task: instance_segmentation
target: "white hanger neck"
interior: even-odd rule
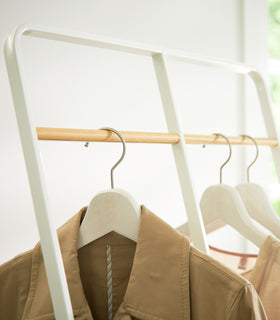
[[[109,189],[97,193],[91,201],[86,212],[85,217],[82,222],[80,227],[78,241],[78,249],[95,240],[112,231],[114,231],[136,242],[138,234],[141,209],[140,205],[138,205],[136,201],[127,191],[119,189]]]

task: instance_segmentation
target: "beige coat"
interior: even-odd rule
[[[270,234],[264,242],[261,247],[258,255],[254,254],[243,254],[221,250],[212,247],[210,251],[212,257],[227,265],[230,268],[239,272],[244,277],[252,283],[261,300],[268,318],[270,320],[280,320],[280,309],[279,305],[280,299],[280,241],[272,236]]]
[[[267,319],[258,296],[253,287],[249,282],[203,253],[190,246],[189,240],[160,219],[142,205],[139,234],[137,244],[130,240],[112,232],[82,248],[77,251],[77,240],[80,223],[84,216],[87,207],[82,209],[58,230],[58,234],[70,293],[75,319],[84,320],[107,320],[106,259],[106,246],[111,245],[112,263],[113,293],[113,308],[114,320],[130,320],[134,319],[153,320],[241,320]],[[0,266],[0,320],[55,320],[41,252],[40,243],[34,249],[20,255]]]

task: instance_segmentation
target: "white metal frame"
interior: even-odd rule
[[[39,153],[36,130],[32,118],[30,105],[24,79],[22,57],[20,47],[20,40],[23,35],[88,46],[99,47],[141,55],[151,56],[153,60],[169,133],[178,133],[180,137],[180,142],[172,147],[188,219],[190,232],[195,246],[203,251],[208,252],[206,237],[201,215],[192,184],[182,128],[180,124],[168,74],[167,65],[168,59],[205,66],[218,68],[240,74],[248,75],[254,82],[259,98],[266,127],[269,137],[279,139],[274,121],[269,98],[263,77],[254,68],[247,65],[201,57],[187,55],[177,51],[164,50],[103,37],[64,32],[54,29],[23,25],[10,32],[6,38],[4,47],[6,63],[24,155],[33,201],[39,231],[43,254],[56,320],[73,320],[73,314],[59,246],[48,202],[48,198]],[[280,180],[280,146],[276,146],[272,151],[278,176]]]

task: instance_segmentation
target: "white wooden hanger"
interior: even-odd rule
[[[270,201],[263,187],[259,185],[254,183],[250,183],[249,172],[250,167],[255,163],[258,157],[259,153],[258,146],[254,138],[250,136],[246,135],[242,135],[243,137],[247,137],[253,141],[256,147],[256,156],[252,163],[248,166],[247,171],[247,179],[248,183],[242,184],[237,184],[236,188],[242,199],[247,211],[252,218],[269,230],[276,236],[280,239],[280,218],[274,210]]]
[[[231,157],[232,151],[230,142],[227,137],[221,134],[214,134],[218,136],[221,135],[226,139],[229,145],[230,154],[226,162],[220,167],[220,184],[211,186],[206,189],[203,194],[200,202],[200,206],[204,222],[206,232],[209,233],[228,224],[235,229],[258,247],[262,245],[268,235],[263,231],[254,225],[245,207],[239,194],[235,188],[228,185],[222,184],[222,169],[229,161]],[[176,229],[186,234],[188,230],[187,224],[186,224]]]
[[[79,230],[78,243],[78,249],[99,238],[112,231],[114,231],[136,242],[138,234],[141,209],[140,205],[136,201],[127,191],[119,189],[114,189],[113,171],[123,159],[126,151],[125,142],[122,136],[117,130],[110,128],[102,128],[100,129],[112,131],[117,134],[121,139],[123,146],[123,152],[121,157],[111,170],[111,189],[102,191],[96,194],[90,202]]]

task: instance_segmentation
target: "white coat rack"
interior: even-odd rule
[[[240,74],[248,75],[253,81],[256,88],[269,138],[260,138],[258,142],[272,146],[272,153],[278,177],[280,181],[280,154],[279,139],[270,104],[268,93],[262,76],[252,67],[243,64],[186,55],[177,51],[169,51],[107,38],[103,37],[63,32],[55,29],[30,26],[23,25],[13,30],[7,35],[4,47],[6,63],[23,150],[33,201],[40,237],[45,266],[56,320],[73,320],[73,314],[58,241],[49,207],[49,203],[39,153],[36,128],[33,123],[30,105],[28,98],[26,84],[24,80],[23,65],[20,44],[21,36],[28,36],[48,39],[80,45],[98,47],[141,55],[148,56],[152,58],[161,96],[165,116],[169,133],[132,133],[124,132],[124,138],[137,135],[136,142],[171,143],[189,223],[189,227],[193,242],[196,247],[208,253],[205,231],[198,203],[195,196],[186,153],[185,144],[190,138],[194,138],[191,143],[221,143],[221,139],[210,136],[188,136],[183,133],[173,95],[171,90],[167,64],[170,59],[192,64],[218,68]],[[37,128],[39,138],[44,139],[70,140],[95,141],[91,133],[103,134],[103,141],[116,141],[112,134],[108,139],[108,133],[87,130],[77,132],[71,129],[58,129],[50,130],[47,135],[42,138],[42,128]],[[249,144],[243,139],[232,137],[236,144]]]

